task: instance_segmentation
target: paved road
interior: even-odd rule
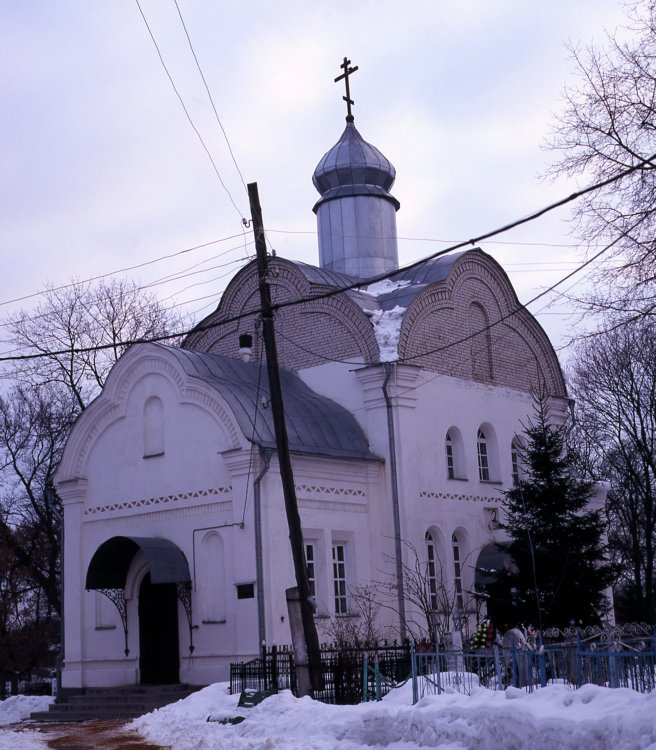
[[[56,750],[171,750],[161,746],[146,742],[143,738],[133,731],[127,730],[123,721],[90,721],[73,724],[42,724],[30,727],[43,733],[49,748]]]

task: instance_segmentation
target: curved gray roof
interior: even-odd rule
[[[420,264],[408,270],[402,269],[390,276],[390,281],[406,281],[410,284],[378,296],[377,301],[383,310],[391,309],[397,305],[407,308],[417,294],[430,284],[445,280],[448,276],[455,262],[467,251],[445,255],[437,258],[427,260]]]
[[[388,193],[394,182],[397,173],[390,161],[375,147],[364,140],[352,122],[347,122],[346,128],[338,141],[322,158],[316,168],[313,177],[313,183],[322,197],[314,208],[315,212],[320,204],[328,200],[345,196],[360,195],[373,195],[385,198],[399,208],[399,202]]]
[[[87,571],[85,588],[89,590],[94,589],[119,589],[124,588],[130,563],[137,552],[141,549],[148,560],[152,582],[156,584],[167,583],[182,583],[191,581],[188,564],[185,555],[173,542],[164,538],[115,536],[101,544],[93,555]]]
[[[313,284],[324,285],[335,288],[337,287],[350,285],[358,281],[355,277],[335,271],[315,266],[299,261],[290,261],[302,272],[309,282]]]
[[[404,281],[409,283],[389,292],[375,296],[365,292],[366,285],[346,292],[363,310],[389,310],[398,305],[407,308],[417,294],[430,284],[447,278],[455,262],[468,251],[462,251],[427,260],[410,269],[401,269],[390,275],[389,279],[393,282]],[[303,273],[310,283],[336,288],[349,286],[359,281],[354,277],[301,262],[290,261]]]
[[[362,429],[350,412],[336,402],[311,390],[294,371],[281,367],[280,372],[289,444],[291,452],[340,458],[381,460],[370,451],[367,439]],[[216,390],[226,401],[246,438],[265,448],[275,448],[275,434],[271,409],[268,403],[270,398],[266,365],[213,354],[157,344],[175,356],[189,377],[199,378]]]

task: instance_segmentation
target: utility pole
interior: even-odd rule
[[[256,249],[262,319],[263,338],[266,356],[270,395],[277,450],[292,552],[297,588],[286,590],[296,665],[299,695],[311,695],[312,691],[323,688],[322,680],[319,643],[314,618],[314,608],[311,602],[301,523],[297,502],[286,428],[270,291],[267,275],[267,253],[257,183],[248,183],[248,190]]]

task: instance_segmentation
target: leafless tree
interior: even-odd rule
[[[13,345],[25,355],[42,355],[38,359],[22,360],[5,375],[9,378],[35,385],[54,384],[74,396],[80,411],[99,393],[111,368],[128,346],[124,342],[144,340],[181,330],[180,317],[176,312],[165,308],[154,297],[131,281],[113,279],[94,285],[87,283],[75,283],[63,289],[50,288],[33,311],[21,313],[10,318],[8,324]]]
[[[13,316],[7,323],[15,346],[20,352],[40,357],[18,361],[3,371],[3,377],[12,384],[0,397],[0,546],[9,550],[23,571],[28,571],[49,611],[60,613],[59,562],[61,508],[51,485],[51,479],[74,421],[102,388],[110,369],[127,347],[125,342],[146,339],[180,329],[179,315],[164,308],[150,295],[131,282],[114,280],[97,284],[75,283],[63,289],[49,289],[33,311]]]
[[[50,386],[17,386],[7,395],[0,398],[0,476],[2,480],[0,495],[0,543],[31,576],[34,582],[41,588],[52,611],[60,612],[59,578],[60,506],[55,494],[46,490],[51,475],[59,460],[65,439],[71,428],[77,412],[76,404],[70,395]]]
[[[656,542],[656,340],[649,320],[640,320],[583,342],[578,347],[571,377],[571,389],[577,403],[579,445],[592,478],[610,481],[611,487],[607,507],[610,525],[609,541],[635,606],[634,617],[656,622],[655,572]]]
[[[431,562],[426,552],[422,553],[410,542],[403,540],[404,552],[404,560],[402,568],[404,594],[406,603],[405,628],[410,637],[417,642],[437,643],[445,641],[449,633],[456,631],[467,631],[470,615],[478,612],[480,602],[473,592],[465,590],[458,591],[454,582],[449,579],[446,562],[440,558],[438,546],[433,547],[433,558]],[[395,603],[398,589],[395,577],[387,576],[377,584],[381,592],[381,605],[398,613]],[[462,562],[463,571],[468,564],[470,554]]]
[[[376,584],[369,583],[357,586],[349,591],[349,615],[334,615],[328,618],[318,620],[317,625],[322,640],[335,644],[338,649],[358,648],[374,648],[387,638],[387,629],[380,625],[379,616],[381,608]]]
[[[628,320],[643,314],[654,314],[656,304],[656,0],[642,0],[627,5],[627,28],[607,35],[604,44],[569,48],[576,66],[576,80],[564,91],[564,108],[558,114],[549,145],[560,154],[549,171],[553,175],[581,176],[588,182],[603,181],[629,168],[637,168],[620,180],[589,194],[575,204],[575,218],[579,235],[592,246],[614,244],[604,257],[615,261],[598,274],[596,291],[585,300],[593,309],[612,310]]]

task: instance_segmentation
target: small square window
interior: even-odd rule
[[[246,583],[244,584],[237,584],[236,586],[238,599],[250,599],[254,598],[254,583]]]

